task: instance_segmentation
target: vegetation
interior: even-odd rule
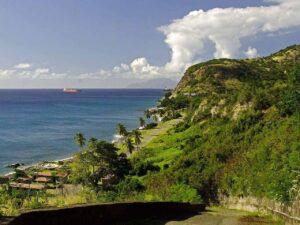
[[[117,152],[118,149],[112,144],[108,143],[104,141],[100,141],[96,140],[95,142],[90,142],[88,146],[76,155],[75,159],[71,166],[72,170],[72,179],[74,183],[80,183],[89,186],[97,192],[104,189],[110,188],[111,185],[117,182],[122,179],[125,175],[129,173],[130,166],[127,158],[125,154],[118,155]],[[104,177],[107,181],[104,185],[103,181]]]
[[[297,193],[298,172],[300,168],[300,154],[299,141],[300,123],[299,108],[300,98],[299,94],[300,86],[299,61],[295,60],[300,54],[298,46],[294,46],[269,57],[250,60],[232,60],[222,59],[196,65],[187,70],[185,75],[171,96],[161,102],[161,106],[186,111],[186,120],[171,130],[166,135],[162,135],[139,152],[134,157],[139,164],[150,160],[163,170],[155,174],[155,180],[159,183],[163,183],[167,177],[171,177],[169,186],[180,183],[195,189],[200,196],[206,201],[217,201],[219,192],[225,195],[265,197],[285,202],[291,201],[295,198],[290,192]],[[176,102],[187,102],[187,104],[176,104]],[[145,180],[152,179],[149,175]],[[190,93],[196,93],[193,97]],[[186,92],[190,94],[185,97]]]
[[[126,128],[123,124],[119,123],[117,126],[117,133],[122,136],[127,136],[128,134],[128,132]]]
[[[75,143],[79,145],[81,149],[82,147],[83,149],[83,147],[85,144],[86,140],[83,134],[81,133],[77,133],[74,137],[74,139]]]
[[[85,202],[95,202],[145,200],[164,200],[190,202],[217,202],[220,195],[265,197],[283,202],[293,201],[300,198],[300,90],[300,66],[299,62],[300,46],[293,46],[265,58],[241,60],[218,59],[195,65],[189,68],[175,90],[167,94],[160,102],[158,108],[145,111],[145,117],[149,119],[155,115],[163,119],[163,124],[167,124],[175,118],[184,116],[177,125],[167,131],[163,132],[136,151],[134,145],[140,147],[143,135],[147,135],[148,130],[161,126],[151,122],[147,124],[143,118],[139,118],[140,126],[146,128],[142,132],[135,130],[129,133],[124,125],[118,124],[117,133],[125,137],[122,144],[112,144],[93,138],[86,144],[83,135],[76,134],[75,141],[81,146],[81,151],[75,157],[70,166],[66,168],[70,173],[69,183],[84,187]],[[0,194],[0,205],[5,203],[5,196],[10,193],[3,189],[4,194]],[[1,207],[0,213],[6,207]],[[40,204],[47,204],[39,200]]]
[[[141,143],[142,136],[140,131],[136,130],[133,130],[132,133],[134,140],[135,145],[136,145],[138,148]]]

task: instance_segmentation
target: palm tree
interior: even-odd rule
[[[124,144],[130,154],[133,152],[134,148],[134,146],[132,142],[131,138],[127,138],[125,143]]]
[[[117,126],[117,133],[122,136],[127,136],[128,134],[127,130],[125,126],[123,124],[119,123]]]
[[[79,145],[81,149],[82,147],[83,149],[83,147],[85,144],[86,140],[83,134],[79,132],[80,133],[75,134],[74,139],[75,143]]]
[[[93,148],[96,147],[98,140],[99,139],[97,139],[93,137],[89,139],[88,144],[89,148]]]
[[[132,133],[134,138],[134,142],[137,147],[141,144],[141,141],[142,137],[141,132],[140,132],[137,130],[133,130]]]
[[[141,117],[139,119],[140,127],[144,127],[146,124],[145,120]]]
[[[149,109],[148,109],[144,111],[144,114],[147,119],[150,119],[151,117],[151,113]]]

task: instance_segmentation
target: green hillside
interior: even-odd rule
[[[103,202],[154,201],[203,202],[209,203],[218,202],[219,195],[236,196],[249,196],[272,199],[286,203],[300,198],[300,46],[294,45],[268,57],[242,60],[222,59],[213,60],[195,65],[187,69],[182,79],[174,90],[165,94],[164,98],[160,100],[157,108],[146,110],[145,115],[148,119],[152,116],[155,121],[161,119],[162,123],[154,123],[139,117],[140,125],[145,129],[129,131],[122,124],[118,124],[117,131],[124,139],[115,144],[93,138],[86,140],[82,133],[77,133],[74,140],[79,144],[80,150],[72,159],[55,171],[47,171],[53,175],[67,174],[64,179],[59,180],[58,187],[54,178],[45,190],[31,192],[12,189],[6,184],[0,185],[0,215],[16,215],[25,209],[33,209],[54,206],[64,206],[76,204]],[[16,182],[19,177],[34,175],[38,172],[48,172],[35,167],[24,171],[17,171],[10,180]]]
[[[133,156],[133,166],[150,161],[162,169],[158,172],[153,172],[141,178],[147,189],[160,196],[168,196],[168,187],[178,186],[182,185],[181,190],[186,189],[190,192],[195,189],[204,201],[217,201],[217,194],[265,197],[282,201],[289,201],[297,197],[300,181],[298,176],[300,171],[300,118],[299,114],[300,96],[300,76],[299,72],[300,58],[300,46],[294,45],[267,57],[261,58],[240,60],[224,59],[218,59],[194,65],[188,68],[175,90],[159,103],[165,110],[160,114],[169,115],[180,112],[186,115],[184,121],[179,124],[167,133],[158,137]]]

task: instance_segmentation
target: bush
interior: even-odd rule
[[[139,176],[143,176],[147,174],[149,172],[156,172],[160,171],[160,167],[153,164],[153,163],[149,161],[143,162],[144,161],[133,162],[133,168],[132,173]]]
[[[299,94],[294,90],[285,90],[287,91],[283,91],[280,96],[280,100],[277,105],[277,106],[279,109],[281,116],[287,116],[291,115],[297,111],[299,107],[300,99]]]
[[[146,129],[153,129],[154,128],[159,124],[155,123],[150,123],[146,125],[145,128]]]
[[[254,109],[257,110],[264,110],[269,108],[272,104],[271,96],[266,93],[267,92],[262,91],[258,91],[258,92],[255,97],[254,100]]]
[[[190,102],[188,97],[183,95],[179,95],[173,98],[165,98],[161,101],[160,106],[162,107],[166,107],[175,110],[182,109],[188,107],[189,103]]]
[[[202,202],[200,195],[197,192],[197,190],[187,185],[183,184],[178,184],[171,186],[170,189],[169,197],[171,201],[180,202],[188,202],[197,203]]]
[[[175,132],[178,133],[182,132],[188,129],[189,127],[190,129],[190,125],[189,124],[185,122],[180,122],[182,123],[177,124],[175,128]]]
[[[126,179],[121,182],[115,187],[119,195],[126,195],[130,194],[134,192],[139,192],[144,190],[144,186],[142,184],[137,178],[127,177]]]

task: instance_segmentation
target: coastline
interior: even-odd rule
[[[23,171],[30,170],[28,169],[39,168],[37,167],[41,166],[46,163],[53,163],[66,162],[70,161],[74,159],[74,156],[69,156],[71,157],[68,157],[56,160],[48,161],[43,161],[43,162],[41,161],[27,165],[21,166],[17,169],[19,169]],[[16,173],[13,171],[10,172],[6,173],[2,175],[0,173],[0,176],[6,177],[10,177],[14,174]]]
[[[138,118],[143,115],[143,110],[155,106],[157,102],[163,95],[163,90],[159,89],[155,90],[141,89],[143,90],[113,90],[109,89],[105,90],[100,89],[86,90],[79,94],[80,98],[65,94],[60,90],[33,90],[29,89],[25,91],[21,90],[4,90],[5,95],[0,103],[6,110],[1,110],[1,129],[3,140],[0,145],[1,152],[0,156],[1,160],[0,176],[13,174],[14,168],[5,168],[9,165],[20,163],[25,163],[25,169],[34,167],[45,161],[53,162],[57,161],[61,161],[73,156],[78,150],[73,141],[73,135],[77,132],[81,132],[88,138],[95,136],[100,139],[110,142],[115,134],[115,127],[118,122],[124,122],[129,129],[135,129],[138,124]],[[16,105],[10,103],[22,97],[25,101],[21,101]],[[40,120],[33,123],[36,114]],[[33,116],[26,114],[27,111],[34,112]],[[11,120],[10,115],[14,114],[15,120]],[[24,132],[23,129],[29,129],[31,132]]]

